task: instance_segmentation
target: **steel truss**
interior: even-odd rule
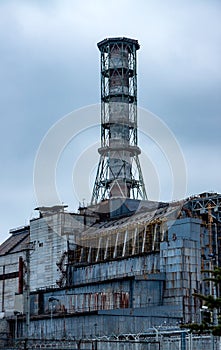
[[[145,187],[138,156],[141,152],[137,144],[137,84],[136,61],[136,52],[139,48],[139,44],[136,40],[125,38],[111,38],[98,43],[98,47],[101,52],[101,148],[99,149],[100,159],[97,171],[92,197],[91,204],[96,204],[100,201],[112,197],[124,197],[138,199],[147,199]]]

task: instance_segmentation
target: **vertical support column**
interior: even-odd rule
[[[80,257],[79,261],[82,262],[83,261],[83,257],[84,249],[85,248],[81,247]]]
[[[104,260],[106,260],[108,251],[109,239],[109,237],[107,237],[106,243],[104,256]]]
[[[113,258],[116,258],[117,255],[117,251],[118,243],[119,232],[117,232],[115,243],[114,254],[113,253]]]
[[[152,251],[156,250],[155,249],[156,237],[157,224],[155,222],[153,229],[152,227],[153,231],[153,236],[152,247]]]
[[[30,318],[30,250],[29,245],[26,249],[26,280],[24,294],[24,305],[25,319],[25,323],[24,336],[27,340],[29,337]]]
[[[89,249],[87,262],[90,263],[91,261],[91,249],[92,249],[90,245]]]
[[[147,227],[145,224],[143,237],[142,248],[142,254],[144,252],[145,248],[146,235],[146,231]]]
[[[96,257],[95,262],[97,262],[99,258],[100,249],[101,243],[101,237],[99,237],[99,241],[98,244]]]
[[[130,279],[130,287],[129,302],[129,307],[132,308],[133,308],[134,295],[133,291],[134,287],[134,279]]]
[[[124,237],[124,242],[123,246],[122,257],[126,256],[125,255],[126,249],[127,240],[128,230],[126,229]]]
[[[133,245],[132,248],[132,255],[136,254],[135,253],[136,244],[137,232],[137,225],[134,229]]]
[[[182,332],[181,335],[181,350],[186,350],[186,332]]]
[[[23,259],[21,255],[19,258],[19,269],[18,284],[18,293],[21,294],[23,293]]]
[[[3,265],[3,273],[2,288],[2,312],[6,311],[5,310],[4,307],[5,293],[5,265]]]

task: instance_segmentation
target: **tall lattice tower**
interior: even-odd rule
[[[136,52],[140,47],[137,40],[121,37],[123,38],[108,38],[98,43],[98,47],[101,53],[101,146],[98,151],[100,155],[100,159],[92,195],[91,204],[95,204],[104,199],[116,197],[124,197],[136,199],[147,199],[144,183],[138,156],[141,152],[137,144],[137,84],[136,61]]]

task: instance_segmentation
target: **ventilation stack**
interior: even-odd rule
[[[137,84],[136,61],[136,52],[140,47],[138,41],[124,37],[122,38],[108,38],[98,43],[98,47],[101,53],[101,146],[98,151],[100,155],[100,159],[97,171],[92,197],[91,204],[96,204],[104,199],[115,198],[130,198],[143,200],[147,199],[144,183],[138,156],[141,152],[137,144]]]

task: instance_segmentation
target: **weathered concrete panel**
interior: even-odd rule
[[[151,254],[144,256],[140,256],[119,260],[114,261],[110,261],[93,265],[89,265],[85,267],[73,267],[72,272],[72,283],[75,284],[86,283],[105,280],[113,278],[122,278],[130,276],[134,276],[144,274],[154,273],[158,273],[160,268],[159,261],[159,254]]]
[[[63,212],[58,214],[52,215],[48,219],[42,218],[31,221],[30,226],[30,240],[33,244],[34,248],[31,255],[30,276],[30,280],[31,290],[37,290],[35,289],[51,286],[57,286],[57,282],[60,276],[58,269],[57,263],[62,255],[63,252],[67,251],[67,243],[66,239],[62,237],[61,233],[62,229]]]

